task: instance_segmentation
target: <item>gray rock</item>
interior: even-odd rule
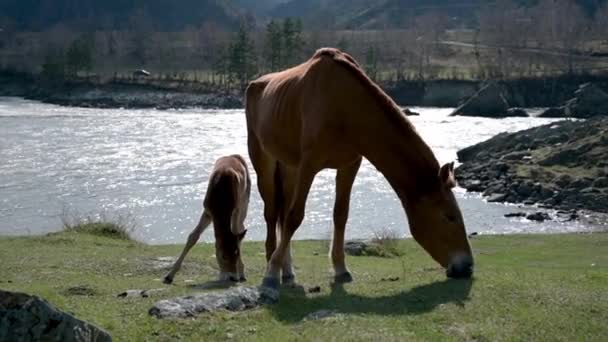
[[[575,97],[567,102],[565,106],[565,111],[568,116],[579,118],[587,118],[599,115],[608,115],[608,94],[592,83],[586,83],[581,85],[575,93]]]
[[[407,116],[419,116],[420,114],[420,113],[412,111],[408,108],[404,108],[403,110],[402,108],[402,112]]]
[[[151,296],[160,292],[166,291],[166,288],[156,288],[158,289],[154,289],[144,290],[138,289],[128,290],[117,295],[117,297],[122,298],[147,298]]]
[[[526,213],[521,212],[517,212],[515,213],[509,213],[504,215],[504,217],[508,218],[517,217],[526,217]]]
[[[528,117],[529,115],[525,109],[515,107],[517,108],[511,108],[507,110],[507,116],[510,117]]]
[[[589,179],[583,178],[579,178],[581,179],[576,179],[575,181],[571,182],[568,188],[573,189],[577,189],[579,190],[590,187],[592,185],[592,181]]]
[[[569,175],[565,174],[560,176],[559,177],[555,182],[558,186],[562,188],[565,188],[572,182],[573,178]]]
[[[236,287],[225,290],[194,295],[159,301],[149,310],[149,314],[161,318],[183,318],[196,316],[197,314],[221,310],[236,311],[242,311],[252,309],[267,304],[277,303],[279,296],[278,291],[264,287]]]
[[[363,255],[364,251],[370,247],[367,243],[360,241],[347,241],[345,244],[344,249],[346,254],[348,255],[355,256],[359,256]]]
[[[597,179],[592,183],[592,185],[593,187],[598,188],[604,188],[608,187],[608,178],[606,177],[602,177]]]
[[[504,117],[508,116],[509,103],[507,101],[506,93],[502,86],[495,82],[491,82],[483,87],[475,94],[457,108],[449,115],[454,116],[467,116],[500,117]]]
[[[526,216],[526,219],[534,221],[542,222],[547,220],[551,220],[551,218],[547,213],[541,212],[535,212],[537,213],[528,214],[530,215]]]
[[[521,160],[525,158],[530,156],[530,153],[526,151],[516,151],[504,155],[499,159],[503,160],[512,161]]]
[[[507,196],[507,195],[499,193],[495,193],[497,194],[492,194],[492,195],[488,197],[487,201],[490,202],[504,202]]]
[[[547,109],[540,114],[539,113],[538,117],[547,118],[562,118],[567,117],[566,111],[564,107],[553,107]]]
[[[466,189],[469,191],[474,192],[479,192],[483,191],[484,188],[482,182],[479,180],[472,180],[466,185]]]
[[[20,293],[8,292],[0,290],[0,341],[75,341],[81,342],[90,341],[101,342],[112,341],[111,335],[101,329],[59,310],[46,301],[38,297]]]
[[[582,194],[597,193],[601,193],[601,191],[600,190],[593,187],[590,187],[580,190],[581,195]]]
[[[517,194],[523,197],[528,197],[532,194],[533,190],[533,186],[528,182],[520,184],[517,188]]]
[[[307,315],[304,319],[305,320],[319,320],[335,316],[339,313],[338,312],[333,310],[320,310],[311,313]]]

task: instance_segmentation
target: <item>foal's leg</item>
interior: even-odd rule
[[[240,282],[244,282],[247,280],[245,275],[244,268],[244,263],[242,262],[241,255],[239,255],[237,261],[237,265],[238,281]]]
[[[336,176],[336,194],[333,217],[334,217],[334,232],[332,244],[331,255],[333,265],[335,273],[335,282],[342,283],[352,281],[352,276],[348,270],[345,263],[344,244],[344,236],[346,223],[348,218],[350,197],[352,187],[357,173],[361,164],[361,158],[349,167],[338,170]]]
[[[187,242],[181,254],[172,267],[170,271],[164,278],[163,283],[168,284],[172,283],[175,275],[180,268],[183,261],[190,250],[197,242],[201,235],[207,227],[211,224],[212,220],[210,213],[205,209],[198,224],[193,231],[189,234]]]
[[[305,203],[311,186],[315,176],[319,169],[302,162],[298,172],[297,181],[294,193],[294,197],[289,209],[281,225],[281,238],[278,246],[271,258],[268,264],[267,270],[262,285],[271,288],[278,289],[279,285],[279,277],[281,269],[284,265],[289,251],[290,243],[294,233],[303,221],[305,209]]]

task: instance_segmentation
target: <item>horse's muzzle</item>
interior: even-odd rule
[[[464,257],[455,258],[454,262],[450,263],[446,271],[447,277],[457,279],[466,278],[470,278],[473,273],[473,267],[474,265],[472,257],[468,256],[462,256]]]

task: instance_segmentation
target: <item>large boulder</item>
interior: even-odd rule
[[[549,108],[539,115],[539,117],[554,118],[564,118],[568,117],[579,118],[587,118],[595,116],[604,115],[608,116],[608,94],[597,86],[591,83],[586,83],[579,86],[579,88],[575,91],[573,99],[568,100],[562,107],[557,107]]]
[[[592,83],[584,83],[575,92],[575,97],[572,99],[566,102],[565,109],[567,116],[578,118],[587,118],[600,115],[608,115],[608,94]]]
[[[496,82],[490,82],[467,100],[450,114],[452,116],[477,116],[497,118],[507,117],[514,113],[509,111],[510,105],[509,100],[511,96],[505,87]]]
[[[539,114],[538,117],[545,118],[563,118],[567,117],[566,111],[565,107],[550,107]]]
[[[90,324],[59,310],[41,298],[21,293],[8,292],[0,290],[0,341],[56,341],[101,342],[112,341],[111,336],[106,332]]]

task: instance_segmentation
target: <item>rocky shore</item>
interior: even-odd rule
[[[486,141],[464,149],[458,152],[458,157],[462,165],[457,168],[456,175],[460,185],[469,191],[482,192],[489,202],[502,202],[536,204],[542,207],[571,211],[581,209],[608,213],[608,117],[598,117],[582,121],[562,121],[510,134],[502,133]]]
[[[143,79],[113,80],[101,82],[84,79],[67,82],[48,82],[35,75],[17,72],[0,71],[0,96],[17,96],[49,103],[71,106],[114,108],[157,108],[161,109],[193,107],[214,108],[243,108],[243,91],[225,91],[218,87],[196,82]],[[556,107],[546,115],[564,116],[563,108],[565,101],[570,100],[581,84],[591,82],[595,85],[594,89],[608,89],[608,77],[585,75],[574,75],[540,79],[518,79],[502,81],[440,80],[401,80],[397,82],[383,82],[380,86],[399,104],[405,106],[461,107],[454,115],[467,115],[496,117],[517,116],[528,116],[520,107]]]
[[[161,87],[155,84],[114,82],[103,83],[81,82],[50,83],[41,81],[21,74],[19,79],[12,77],[0,77],[0,96],[16,96],[43,102],[67,106],[103,108],[155,108],[160,109],[197,107],[230,109],[243,108],[243,98],[238,94],[220,90],[200,90],[185,86]]]

